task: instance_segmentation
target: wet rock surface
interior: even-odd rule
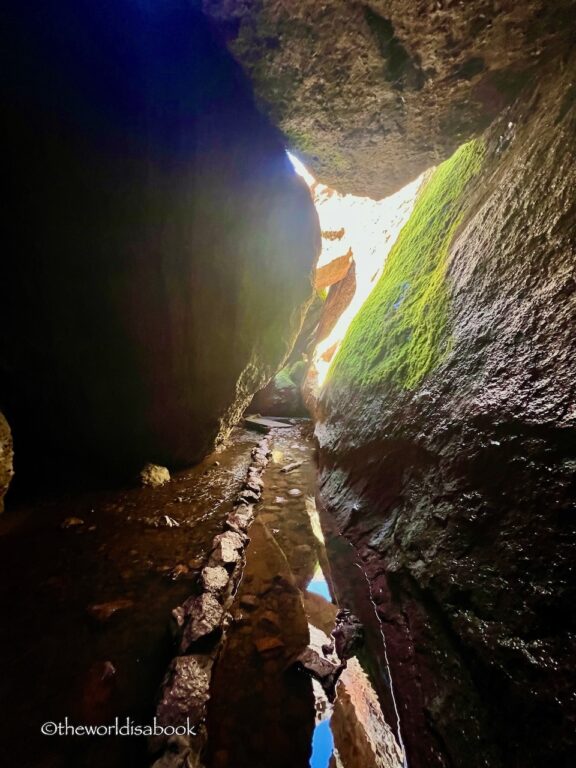
[[[454,765],[529,768],[550,763],[567,768],[573,762],[574,742],[574,554],[575,379],[574,290],[573,277],[576,119],[573,94],[574,58],[550,66],[537,87],[487,133],[487,162],[476,193],[470,193],[468,212],[452,243],[448,269],[452,347],[441,364],[414,391],[386,387],[350,392],[343,381],[331,383],[322,400],[317,429],[321,461],[320,496],[336,523],[358,547],[383,624],[410,766]]]
[[[0,513],[2,513],[4,508],[4,497],[8,489],[14,473],[13,468],[13,450],[12,437],[9,425],[2,413],[0,413]]]
[[[207,768],[303,768],[309,766],[312,734],[318,725],[328,726],[344,665],[334,654],[325,655],[321,649],[334,625],[354,627],[354,637],[359,623],[348,609],[340,611],[331,601],[323,573],[330,570],[322,540],[320,524],[310,492],[314,486],[315,471],[311,445],[300,425],[271,434],[272,459],[264,474],[264,491],[250,534],[242,580],[230,611],[232,618],[213,672],[207,720],[207,748],[202,757]],[[372,765],[382,768],[401,768],[398,747],[391,728],[384,721],[378,699],[368,681],[365,693],[371,691],[372,710],[357,696],[355,705],[347,708],[349,734],[354,731],[355,744],[347,745],[344,763],[335,751],[331,757],[345,768],[361,768]],[[349,661],[352,677],[362,670],[356,657]],[[346,738],[343,729],[332,737],[342,743]],[[281,470],[288,464],[300,464],[289,474]],[[297,497],[287,494],[296,484],[300,493]],[[284,504],[280,505],[276,494],[282,494]],[[345,577],[348,569],[339,564]],[[354,683],[356,692],[363,686]]]
[[[247,430],[235,430],[231,446],[209,457],[196,467],[173,473],[171,484],[157,489],[140,487],[135,479],[134,487],[63,494],[43,492],[41,500],[16,501],[0,522],[0,556],[4,569],[18,575],[17,589],[5,579],[0,587],[0,610],[11,619],[0,624],[0,652],[10,663],[3,672],[0,696],[5,732],[13,735],[0,743],[0,763],[9,765],[24,761],[31,766],[70,766],[124,768],[128,765],[149,765],[150,757],[145,739],[112,736],[92,739],[50,738],[40,735],[40,725],[48,720],[63,721],[66,716],[76,724],[110,724],[129,715],[137,724],[151,725],[157,692],[172,658],[174,641],[167,630],[173,606],[182,605],[194,590],[208,559],[214,536],[222,532],[227,513],[241,514],[233,502],[245,479],[255,434]],[[161,521],[166,515],[179,524],[151,526],[148,521]],[[74,519],[83,523],[62,528],[62,522]],[[182,574],[174,581],[172,575],[178,567]],[[26,758],[22,758],[22,744],[26,744]]]
[[[5,130],[14,160],[4,178],[10,238],[19,244],[2,266],[6,297],[1,306],[0,389],[4,411],[19,442],[21,468],[31,467],[32,480],[47,462],[60,471],[73,466],[129,476],[148,461],[175,467],[201,460],[237,421],[255,391],[266,383],[289,353],[312,297],[311,272],[319,250],[320,232],[308,189],[293,171],[279,134],[255,108],[248,82],[205,17],[189,3],[143,4],[122,0],[114,6],[50,0],[33,9],[12,3],[5,15],[3,102],[6,106]]]
[[[381,198],[394,192],[428,168],[449,156],[462,142],[484,129],[548,55],[570,39],[574,2],[565,0],[552,4],[539,0],[525,2],[478,0],[459,3],[430,0],[369,0],[363,3],[307,0],[249,0],[239,3],[222,0],[203,0],[203,8],[220,24],[230,47],[251,77],[260,102],[285,133],[290,144],[318,179],[341,191]]]
[[[158,488],[163,486],[170,481],[170,474],[168,468],[148,463],[145,465],[140,474],[140,480],[142,485],[147,487]]]

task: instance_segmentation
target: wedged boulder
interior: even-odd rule
[[[329,336],[339,319],[354,297],[356,290],[356,271],[354,262],[353,261],[345,276],[341,281],[331,286],[330,290],[325,302],[323,311],[320,317],[316,335],[317,342],[321,341]]]
[[[123,0],[113,6],[49,0],[31,12],[26,4],[9,3],[5,19],[3,99],[6,109],[4,128],[12,162],[4,175],[8,230],[4,235],[16,244],[3,261],[4,296],[0,309],[0,337],[1,389],[8,419],[37,470],[39,457],[69,458],[98,468],[104,465],[123,472],[136,471],[147,461],[171,466],[197,461],[240,417],[253,393],[266,383],[287,357],[312,297],[311,273],[320,247],[319,227],[308,189],[291,167],[280,135],[256,109],[248,81],[207,19],[189,3],[142,4]]]
[[[352,250],[350,247],[347,252],[333,259],[326,263],[319,263],[314,278],[314,282],[316,290],[321,290],[329,287],[339,282],[345,278],[353,262],[353,255]]]
[[[572,40],[575,0],[528,0],[520,4],[516,0],[451,2],[432,0],[367,0],[362,3],[308,0],[246,0],[240,3],[227,0],[203,0],[203,8],[217,20],[229,41],[230,48],[250,74],[260,102],[284,132],[290,143],[317,179],[342,191],[379,198],[393,193],[427,169],[450,155],[458,145],[484,129],[548,55]]]
[[[302,362],[302,368],[297,370],[295,374],[288,368],[282,369],[263,389],[256,393],[248,409],[249,413],[257,413],[264,416],[291,416],[298,417],[307,415],[307,411],[304,405],[300,389],[301,385],[301,376],[306,373],[307,365]]]
[[[574,330],[576,283],[573,276],[576,184],[575,56],[547,65],[540,82],[477,143],[465,147],[435,172],[417,201],[412,216],[389,255],[380,280],[354,320],[335,359],[319,408],[320,500],[358,547],[380,616],[409,765],[415,768],[451,765],[490,766],[570,765],[576,748],[573,650],[575,589],[574,469],[576,465],[576,337]]]
[[[8,489],[14,473],[13,468],[13,450],[12,437],[9,425],[2,413],[0,411],[0,513],[4,512],[4,497]]]

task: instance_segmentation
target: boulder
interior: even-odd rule
[[[327,296],[319,322],[316,334],[316,341],[319,342],[328,337],[334,328],[340,317],[349,305],[354,297],[356,290],[356,271],[354,262],[353,262],[342,280],[331,286]]]
[[[228,530],[214,538],[214,548],[210,556],[210,563],[219,566],[233,565],[241,559],[241,552],[243,551],[245,539],[240,533],[232,530]]]
[[[576,186],[576,117],[574,91],[575,55],[543,67],[540,82],[478,141],[461,149],[429,179],[387,261],[379,282],[353,322],[336,357],[319,408],[320,500],[355,544],[380,616],[409,765],[415,768],[447,765],[485,766],[570,764],[576,749],[573,646],[575,586],[574,486],[576,415],[574,235]]]
[[[368,0],[361,2],[302,0],[244,0],[241,4],[227,0],[203,0],[203,8],[219,22],[231,49],[251,76],[260,103],[284,132],[292,148],[317,179],[341,191],[380,198],[393,193],[422,172],[450,155],[462,142],[484,129],[513,97],[546,57],[571,41],[575,0],[528,0],[520,5],[516,0],[454,2],[431,0]]]
[[[327,263],[319,263],[315,273],[314,283],[317,290],[321,290],[329,287],[339,282],[345,278],[353,262],[353,256],[351,247],[347,252],[335,258]]]
[[[287,159],[282,138],[256,108],[247,79],[208,20],[190,3],[141,4],[123,0],[113,6],[49,0],[33,10],[13,2],[5,19],[3,99],[7,116],[3,126],[12,161],[3,178],[12,248],[3,263],[4,298],[0,307],[1,340],[0,392],[14,434],[22,436],[22,466],[33,466],[35,474],[48,458],[63,467],[62,457],[98,472],[104,467],[126,476],[150,460],[170,467],[198,461],[229,431],[253,396],[283,364],[299,331],[312,294],[311,275],[320,245],[319,225],[308,190]]]
[[[140,473],[140,481],[143,486],[154,488],[159,488],[170,482],[170,475],[169,470],[165,467],[149,463],[143,467]]]

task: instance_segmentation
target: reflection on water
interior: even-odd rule
[[[314,684],[317,718],[313,738],[310,768],[400,768],[403,764],[401,750],[390,727],[386,722],[376,693],[357,657],[350,658],[337,686],[337,695],[334,704],[329,703],[320,685]],[[323,644],[330,642],[326,634],[329,630],[326,619],[331,607],[334,615],[337,609],[333,605],[329,586],[319,565],[306,590],[308,594],[312,593],[328,604],[323,606],[316,598],[307,600],[310,638],[313,646],[320,651]],[[309,513],[312,507],[307,503]]]
[[[401,753],[391,728],[386,723],[375,691],[358,658],[351,658],[338,684],[335,703],[330,704],[320,684],[292,666],[295,659],[308,643],[321,654],[322,645],[328,643],[338,609],[331,592],[332,570],[356,567],[347,557],[335,562],[328,561],[322,530],[314,502],[315,467],[312,445],[299,426],[277,431],[273,436],[273,458],[266,471],[263,499],[250,535],[245,574],[232,610],[234,619],[214,674],[208,720],[208,768],[402,768]],[[301,460],[303,465],[285,474],[282,467]],[[353,598],[342,606],[355,611]]]
[[[191,593],[205,554],[244,476],[255,434],[236,429],[231,446],[192,469],[177,473],[172,483],[159,490],[135,488],[76,494],[29,505],[0,521],[0,557],[7,572],[19,575],[19,591],[0,581],[0,639],[9,664],[3,672],[0,696],[7,738],[0,743],[0,764],[48,768],[142,768],[149,763],[145,739],[109,738],[79,740],[41,738],[39,724],[67,716],[77,723],[110,723],[127,715],[139,723],[150,723],[157,689],[172,652],[167,626],[171,609]],[[263,499],[250,533],[245,572],[232,612],[232,621],[214,673],[208,716],[209,745],[204,760],[209,768],[400,768],[397,746],[370,680],[383,681],[385,672],[377,655],[351,659],[338,685],[336,702],[330,705],[320,685],[292,663],[310,641],[319,647],[328,640],[338,608],[331,595],[366,621],[359,606],[366,584],[349,558],[350,550],[337,536],[323,536],[314,501],[315,468],[311,440],[304,436],[304,426],[296,425],[273,436],[275,453],[266,473]],[[80,518],[82,525],[61,528],[65,518]],[[281,467],[302,460],[299,468],[282,474]],[[162,525],[166,515],[178,525]]]
[[[314,730],[312,746],[312,755],[310,761],[311,768],[329,768],[331,758],[333,754],[334,746],[334,741],[329,720],[324,720],[317,725]]]

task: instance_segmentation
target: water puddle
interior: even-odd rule
[[[255,436],[252,431],[237,428],[228,447],[195,467],[174,474],[171,484],[159,489],[137,487],[54,496],[23,504],[6,512],[0,521],[0,562],[11,578],[0,580],[0,643],[2,658],[9,661],[0,677],[0,702],[5,738],[0,741],[0,764],[45,768],[102,768],[144,768],[150,761],[144,737],[43,737],[39,729],[44,722],[68,719],[75,724],[106,724],[128,716],[138,723],[147,724],[152,720],[158,688],[173,650],[167,623],[171,610],[190,594],[206,553],[246,473]],[[65,527],[68,520],[82,522]],[[176,524],[166,525],[166,515]]]
[[[0,698],[6,737],[0,745],[0,764],[37,768],[102,768],[144,768],[152,762],[144,737],[47,737],[40,734],[40,725],[47,721],[106,724],[127,716],[139,723],[151,723],[159,686],[174,649],[167,622],[172,609],[192,593],[214,535],[218,534],[246,472],[257,433],[237,428],[228,447],[192,469],[177,473],[170,484],[160,489],[133,488],[71,494],[23,504],[0,521],[0,556],[5,570],[18,575],[19,590],[0,582],[0,640],[4,657],[10,660],[0,679]],[[319,519],[314,501],[315,463],[308,421],[302,421],[272,434],[273,458],[264,474],[264,494],[252,527],[243,577],[231,611],[233,617],[213,673],[207,721],[209,737],[204,762],[206,768],[402,768],[402,759],[393,731],[395,722],[380,634],[366,584],[347,543]],[[351,609],[363,621],[367,644],[349,662],[338,683],[335,701],[329,701],[321,685],[294,662],[309,644],[320,650],[329,638],[339,606]]]
[[[208,768],[402,768],[402,754],[392,730],[383,716],[380,700],[360,657],[351,658],[337,685],[335,701],[330,702],[321,685],[293,663],[308,644],[319,650],[328,643],[339,606],[355,610],[355,589],[337,606],[334,570],[341,570],[340,577],[347,581],[350,569],[357,571],[348,547],[330,562],[314,500],[315,467],[312,443],[300,426],[272,433],[273,457],[264,475],[264,493],[250,536],[244,576],[232,609],[233,620],[214,672],[208,712]],[[366,595],[366,582],[357,584]],[[294,465],[290,472],[282,472],[283,467]]]

